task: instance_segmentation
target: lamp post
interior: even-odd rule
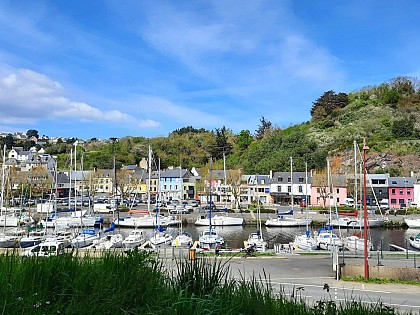
[[[364,268],[365,280],[369,280],[369,275],[368,254],[368,221],[367,206],[367,202],[366,175],[366,152],[370,148],[366,145],[366,141],[364,137],[363,142],[363,164],[364,184],[363,182],[364,189],[364,193],[363,191],[364,197],[363,203],[364,215]]]

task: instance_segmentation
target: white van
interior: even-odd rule
[[[352,198],[345,198],[343,202],[343,205],[348,206],[354,207],[355,203],[354,204],[354,199]]]
[[[24,251],[21,255],[21,256],[32,257],[32,256],[43,257],[58,256],[64,254],[64,243],[60,241],[45,241],[47,242],[42,242],[39,244]]]
[[[382,199],[379,204],[381,210],[382,209],[389,209],[389,200],[387,199]]]

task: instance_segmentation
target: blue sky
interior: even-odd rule
[[[188,126],[213,130],[225,126],[237,133],[245,129],[255,132],[262,116],[281,128],[309,120],[312,103],[326,91],[348,92],[387,81],[397,76],[417,77],[420,70],[420,1],[338,1],[334,0],[264,1],[204,1],[78,0],[66,1],[0,0],[0,131],[12,132],[36,129],[41,135],[75,137],[86,139],[132,136],[166,136],[176,129]]]

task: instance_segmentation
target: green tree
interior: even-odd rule
[[[391,130],[394,137],[399,138],[405,138],[410,137],[413,135],[415,122],[415,118],[412,116],[408,118],[402,118],[394,121],[392,124]]]
[[[235,141],[237,148],[241,151],[246,150],[252,142],[253,140],[253,138],[250,131],[248,130],[242,130],[236,137]]]
[[[256,131],[255,138],[258,139],[262,139],[272,131],[272,123],[269,121],[264,118],[266,117],[262,117],[260,120],[260,125],[259,125],[257,130]]]
[[[334,110],[339,109],[346,107],[349,103],[349,96],[345,93],[339,93],[337,94],[332,90],[326,92],[319,98],[313,103],[311,110],[311,115],[313,120],[319,120],[324,118],[331,114]]]
[[[228,132],[225,126],[224,125],[221,129],[216,128],[214,133],[215,135],[215,142],[212,147],[210,151],[211,155],[214,159],[222,159],[224,154],[227,155],[231,154],[233,148],[232,144],[228,142]]]
[[[36,130],[29,130],[26,132],[26,136],[29,138],[33,137],[33,136],[37,138],[38,140],[39,136],[38,131]]]

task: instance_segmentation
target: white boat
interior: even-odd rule
[[[315,238],[316,241],[319,248],[322,249],[329,250],[336,246],[338,247],[342,247],[343,245],[343,241],[334,233],[330,230],[321,229],[317,234]]]
[[[93,244],[94,240],[96,240],[100,238],[99,234],[97,234],[95,230],[91,229],[84,229],[81,233],[71,240],[71,247],[76,248],[81,248],[89,246]]]
[[[413,247],[417,249],[420,249],[420,233],[415,236],[410,236],[410,238],[408,240],[409,244]]]
[[[200,248],[207,250],[214,249],[219,249],[223,246],[225,242],[223,237],[222,236],[218,234],[217,230],[212,228],[208,228],[203,231],[201,236],[199,238],[199,244]]]
[[[294,244],[300,249],[305,250],[310,250],[308,251],[315,250],[318,248],[318,244],[316,240],[312,237],[311,237],[309,233],[306,234],[296,235],[294,240]]]
[[[365,245],[365,239],[354,235],[346,237],[345,237],[343,241],[344,245],[345,248],[352,251],[364,251]],[[372,246],[372,244],[370,240],[368,240],[368,250],[371,250]]]
[[[342,216],[344,217],[339,217],[336,219],[331,220],[330,225],[330,226],[344,228],[364,228],[364,220],[359,218]],[[384,220],[377,218],[371,218],[373,219],[368,219],[368,226],[371,228],[379,227],[384,225]]]
[[[276,218],[270,218],[266,220],[265,225],[268,227],[291,227],[304,226],[311,225],[313,219],[287,217],[282,215],[280,215]]]
[[[236,217],[230,217],[226,215],[213,215],[211,218],[212,223],[211,221],[212,226],[242,226],[244,222],[244,218]],[[210,222],[208,221],[210,221],[209,217],[201,217],[196,220],[195,225],[200,226],[209,226]]]
[[[129,234],[123,241],[122,243],[124,248],[128,249],[132,249],[137,247],[143,244],[146,240],[146,238],[144,230],[138,229],[133,229]]]
[[[268,242],[264,241],[262,234],[258,231],[250,234],[247,241],[247,247],[253,247],[254,250],[260,252],[265,252],[267,248],[267,243]]]
[[[46,238],[45,241],[49,241],[54,242],[52,241],[58,242],[62,242],[64,245],[64,247],[69,247],[71,244],[71,240],[76,237],[75,236],[74,232],[73,232],[69,230],[60,230],[56,231],[51,235]]]
[[[40,243],[46,238],[45,231],[30,231],[27,236],[23,236],[20,240],[20,247],[23,248],[32,247],[39,244]]]
[[[409,228],[420,228],[420,218],[404,218],[404,222],[406,223]]]
[[[149,240],[152,247],[155,247],[161,245],[168,245],[172,243],[173,238],[171,235],[164,231],[158,230],[156,230],[154,234]]]
[[[172,246],[177,247],[191,247],[193,244],[193,240],[191,236],[188,232],[183,231],[173,239],[172,244]]]
[[[109,234],[102,237],[93,241],[93,247],[96,249],[104,249],[121,248],[123,245],[123,236],[119,233],[115,233],[117,234]]]
[[[153,228],[157,225],[162,227],[175,226],[179,225],[182,222],[174,216],[168,216],[158,215],[158,223],[156,224],[156,217],[149,215],[145,215],[143,216],[135,216],[123,217],[117,218],[113,221],[115,225],[120,227],[137,228]]]
[[[19,239],[17,236],[4,234],[0,234],[0,248],[13,248],[17,246]]]

